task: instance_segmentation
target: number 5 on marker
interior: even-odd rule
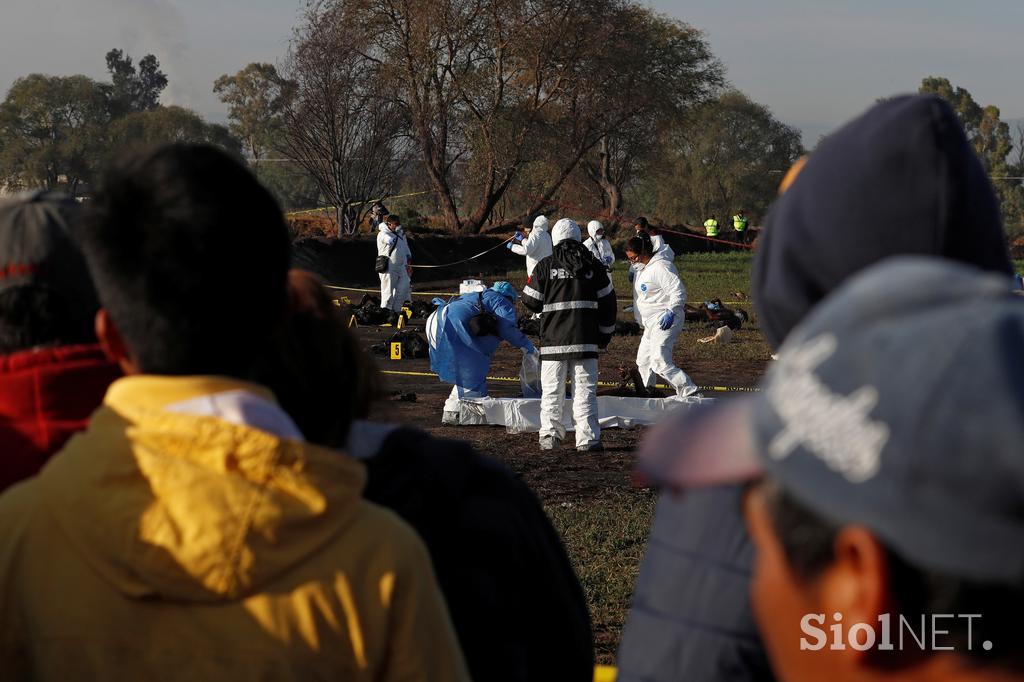
[[[391,342],[390,347],[390,360],[402,360],[402,342]]]

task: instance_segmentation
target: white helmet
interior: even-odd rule
[[[552,244],[556,245],[562,242],[570,239],[580,241],[581,237],[580,230],[575,220],[564,218],[557,221],[552,230]]]
[[[591,239],[597,240],[598,238],[597,232],[603,230],[603,226],[601,222],[596,220],[591,220],[587,226],[587,230],[589,235]]]
[[[543,215],[538,215],[540,216],[536,217],[533,223],[533,229],[548,230],[549,226],[549,222],[547,217]]]

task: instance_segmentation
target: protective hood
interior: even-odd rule
[[[354,520],[365,478],[362,466],[338,453],[216,418],[168,412],[165,406],[225,391],[242,390],[273,398],[264,388],[216,377],[164,377],[140,376],[121,379],[111,385],[102,407],[93,414],[88,430],[72,439],[39,477],[43,501],[66,536],[52,541],[70,543],[96,571],[126,596],[137,598],[155,596],[184,601],[214,602],[245,597],[312,555]]]
[[[819,301],[853,274],[886,257],[904,254],[937,255],[1009,275],[1012,270],[996,197],[982,165],[968,143],[958,119],[948,104],[936,96],[903,96],[877,105],[824,140],[798,171],[789,173],[791,183],[770,210],[758,244],[753,271],[754,299],[761,326],[772,348],[778,348],[788,334]]]
[[[587,228],[588,234],[590,238],[596,240],[599,238],[597,234],[598,231],[603,229],[602,223],[596,220],[591,220],[588,224]]]
[[[395,233],[397,231],[394,231],[390,230],[386,222],[381,222],[378,226],[378,230],[381,232]]]
[[[534,219],[533,228],[542,230],[547,231],[549,228],[549,221],[547,217],[543,215],[541,215]]]
[[[566,240],[573,240],[579,242],[581,239],[581,232],[576,222],[572,219],[564,218],[556,222],[551,233],[553,245],[557,245]]]

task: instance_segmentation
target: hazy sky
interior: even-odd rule
[[[1024,52],[1018,32],[1024,23],[1024,3],[1020,0],[986,0],[982,3],[942,0],[650,0],[653,7],[705,31],[715,54],[726,64],[729,81],[756,100],[768,105],[780,119],[803,130],[808,145],[880,97],[915,89],[924,75],[943,75],[967,89],[982,103],[1000,105],[1004,119],[1024,117],[1024,97],[1020,67]],[[226,110],[211,93],[212,83],[221,73],[233,73],[251,61],[276,61],[282,58],[302,0],[0,0],[0,91],[5,92],[15,78],[34,72],[105,76],[104,53],[113,46],[125,47],[136,60],[147,52],[156,53],[171,83],[162,101],[193,107],[209,118],[223,120]]]

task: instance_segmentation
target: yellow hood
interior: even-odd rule
[[[213,601],[245,597],[318,550],[354,520],[365,479],[362,465],[338,453],[211,417],[170,413],[163,409],[166,405],[213,393],[241,389],[272,398],[265,389],[225,378],[136,376],[115,381],[85,432],[72,439],[60,455],[52,460],[39,479],[43,501],[71,542],[89,564],[122,592],[132,597],[159,596],[186,601]]]

